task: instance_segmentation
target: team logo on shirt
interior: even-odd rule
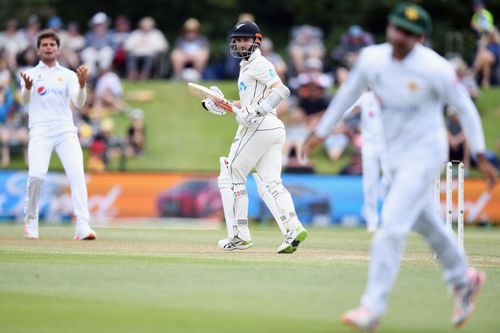
[[[269,74],[271,78],[273,78],[277,76],[276,72],[272,69],[269,69]]]
[[[239,92],[245,91],[247,88],[247,87],[244,82],[240,82],[239,85]]]
[[[41,96],[42,96],[46,95],[47,91],[45,88],[45,87],[42,86],[37,88],[37,93]]]
[[[416,92],[414,91],[418,90],[418,86],[416,82],[414,81],[410,81],[407,86],[410,92]]]

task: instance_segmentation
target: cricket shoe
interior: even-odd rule
[[[467,272],[467,285],[459,290],[454,290],[454,304],[455,304],[451,322],[455,327],[459,328],[463,326],[467,321],[469,319],[475,308],[475,300],[479,292],[486,282],[486,272],[478,270],[474,268],[469,268]]]
[[[296,227],[288,231],[282,244],[278,247],[277,252],[283,254],[288,253],[292,253],[296,251],[300,243],[304,241],[307,238],[308,234],[307,230],[299,223]]]
[[[25,220],[24,231],[24,236],[28,239],[30,239],[35,240],[39,238],[38,224],[38,220],[26,218]]]
[[[83,225],[81,226],[77,226],[75,230],[74,240],[95,240],[96,238],[96,233],[87,225]]]
[[[346,325],[361,331],[366,332],[373,332],[377,329],[382,316],[376,314],[367,307],[365,306],[361,306],[345,313],[341,317],[341,322]]]
[[[243,250],[247,249],[253,246],[253,242],[250,240],[247,241],[239,238],[240,237],[232,237],[234,238],[229,238],[223,239],[218,241],[218,247],[224,251]]]

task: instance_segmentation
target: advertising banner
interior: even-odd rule
[[[223,219],[222,205],[217,183],[217,174],[159,173],[103,173],[86,175],[89,195],[89,206],[92,218],[92,223],[103,224],[123,218],[178,218]],[[355,225],[362,223],[362,209],[363,199],[361,177],[353,176],[313,175],[291,175],[283,175],[283,183],[291,193],[295,204],[298,216],[304,224],[327,225],[332,224]],[[53,222],[71,221],[72,207],[69,183],[64,173],[49,173],[42,191],[39,210],[41,219]],[[500,185],[491,192],[487,192],[483,181],[479,179],[465,179],[465,216],[467,224],[479,221],[500,222]],[[22,220],[27,176],[27,172],[0,171],[0,220]],[[268,220],[272,218],[267,208],[259,196],[253,178],[249,177],[247,181],[249,200],[249,218],[257,220]],[[441,183],[441,213],[445,214],[445,185]],[[456,212],[456,190],[455,192],[453,212]]]

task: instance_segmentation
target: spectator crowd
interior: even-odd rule
[[[203,34],[203,25],[195,18],[187,18],[173,43],[169,42],[152,17],[144,17],[134,24],[126,16],[120,15],[113,19],[99,11],[88,21],[88,31],[84,32],[76,21],[65,22],[58,16],[49,17],[43,28],[51,28],[59,34],[61,41],[60,64],[74,70],[83,62],[89,67],[90,79],[87,101],[82,109],[74,111],[81,142],[89,151],[87,166],[89,170],[104,171],[112,159],[118,159],[123,168],[126,158],[144,155],[146,141],[143,111],[125,103],[122,79],[141,80],[168,78],[175,80],[198,81],[206,79],[235,79],[239,69],[239,61],[226,54],[219,58],[222,62],[211,62],[210,39]],[[264,36],[261,47],[263,55],[273,63],[278,74],[292,91],[292,96],[279,107],[278,113],[287,125],[287,140],[283,154],[284,166],[291,171],[311,172],[314,166],[298,159],[304,141],[328,106],[334,87],[343,84],[362,49],[375,43],[373,35],[354,23],[341,36],[338,44],[329,51],[325,45],[324,31],[313,25],[296,26],[291,29],[285,58],[275,51],[272,40]],[[36,36],[42,28],[41,20],[35,15],[31,15],[21,28],[16,20],[8,20],[0,34],[0,167],[9,167],[12,151],[25,155],[28,141],[27,114],[18,101],[19,73],[37,64]],[[474,100],[478,97],[481,87],[500,84],[500,37],[492,15],[486,8],[484,2],[476,0],[470,26],[477,38],[474,53],[469,64],[460,57],[450,59],[460,79]],[[361,174],[361,158],[360,112],[352,112],[332,132],[325,142],[324,148],[327,155],[334,162],[347,155],[348,164],[341,172],[348,174]],[[450,158],[470,161],[464,137],[453,110],[445,109],[450,145]],[[112,117],[115,113],[128,115],[130,124],[125,134],[117,135]],[[238,19],[254,20],[252,14],[244,13]]]

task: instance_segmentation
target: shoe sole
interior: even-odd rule
[[[472,298],[472,309],[465,319],[453,325],[457,328],[462,328],[470,319],[475,309],[477,296],[483,287],[486,282],[487,278],[486,273],[484,272],[478,272],[479,282],[475,292],[473,293]]]
[[[283,249],[278,251],[279,254],[290,254],[295,252],[300,244],[301,243],[307,238],[308,234],[307,230],[304,229],[304,230],[299,233],[295,238],[290,245]]]

